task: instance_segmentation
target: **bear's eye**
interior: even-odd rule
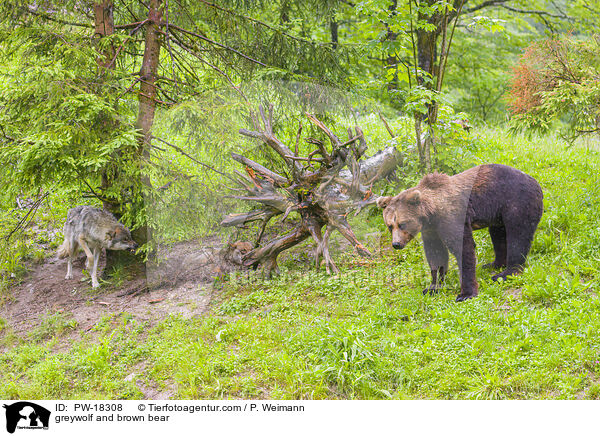
[[[390,231],[392,231],[393,226],[391,225],[389,225],[387,226]]]
[[[399,224],[398,228],[401,230],[404,230],[406,228],[406,224],[404,223],[400,223],[402,224]]]

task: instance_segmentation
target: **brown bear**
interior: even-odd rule
[[[408,189],[395,196],[378,198],[377,205],[382,208],[384,221],[392,234],[392,246],[400,250],[421,231],[425,253],[431,270],[432,284],[423,293],[434,293],[442,286],[448,267],[448,250],[455,256],[460,272],[461,291],[455,301],[463,301],[478,295],[478,288],[475,272],[476,263],[475,248],[472,231],[488,227],[495,254],[494,262],[483,266],[505,270],[491,277],[496,280],[521,272],[531,245],[535,231],[543,213],[543,195],[539,183],[532,177],[512,167],[498,164],[489,164],[475,167],[453,176],[437,173],[426,175],[416,187]]]

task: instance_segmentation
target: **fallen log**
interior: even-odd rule
[[[401,162],[401,155],[394,146],[390,146],[369,157],[363,156],[368,148],[363,132],[358,126],[348,130],[348,140],[343,141],[331,130],[313,115],[306,113],[307,119],[323,132],[330,142],[330,151],[323,141],[312,138],[304,138],[307,143],[314,144],[317,148],[306,156],[299,156],[298,147],[302,130],[300,125],[293,151],[273,135],[273,106],[269,105],[267,115],[263,107],[259,106],[260,118],[252,113],[255,130],[239,129],[242,136],[258,139],[277,153],[287,168],[286,175],[280,174],[244,156],[233,153],[231,158],[245,166],[246,173],[236,171],[234,178],[245,192],[241,195],[232,195],[228,197],[255,203],[255,209],[248,213],[227,215],[221,222],[222,226],[242,226],[249,222],[262,220],[263,224],[254,249],[243,255],[242,262],[244,266],[255,268],[262,265],[267,276],[278,271],[277,256],[282,252],[300,243],[310,236],[316,242],[315,265],[319,268],[321,255],[328,273],[339,272],[329,253],[329,239],[334,230],[340,232],[362,257],[371,255],[356,237],[346,218],[350,212],[359,213],[363,208],[374,204],[375,197],[370,190],[374,183],[390,175]],[[283,221],[293,210],[300,215],[300,222],[291,232],[265,243],[261,242],[267,224],[273,217],[280,216]]]

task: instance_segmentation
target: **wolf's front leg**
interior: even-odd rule
[[[69,256],[67,266],[67,273],[65,277],[66,280],[72,279],[73,278],[72,269],[72,258],[73,257]]]

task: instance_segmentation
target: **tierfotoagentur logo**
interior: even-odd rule
[[[6,410],[6,428],[9,433],[14,433],[16,429],[48,429],[49,421],[51,412],[45,408],[34,403],[21,401],[23,402],[17,402],[10,405],[2,405]]]

